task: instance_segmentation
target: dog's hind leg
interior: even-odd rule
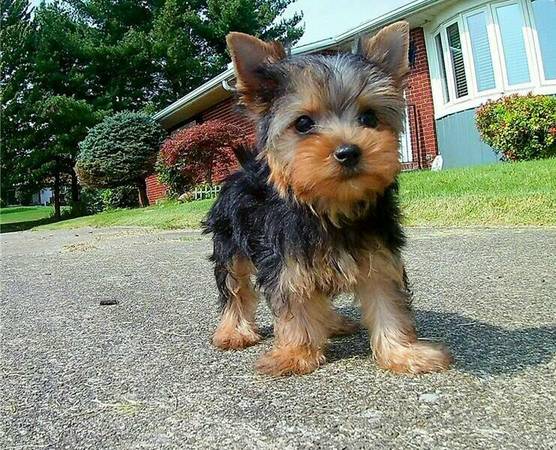
[[[222,312],[220,322],[212,338],[212,344],[223,350],[242,349],[258,343],[260,339],[255,322],[255,317],[258,299],[253,287],[250,277],[254,270],[251,261],[244,257],[237,256],[232,259],[231,264],[215,264],[215,274],[222,307]]]

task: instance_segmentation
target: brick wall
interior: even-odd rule
[[[438,152],[437,147],[434,113],[434,108],[424,34],[422,28],[411,29],[410,39],[415,46],[415,60],[410,73],[406,96],[408,104],[408,108],[414,167],[429,167]]]
[[[155,204],[157,200],[164,198],[166,195],[166,187],[162,184],[158,182],[156,175],[152,175],[146,178],[147,196],[150,204]]]
[[[244,134],[241,138],[247,142],[254,142],[255,134],[255,128],[253,122],[236,110],[235,99],[232,97],[217,104],[203,112],[201,116],[203,122],[211,120],[220,120],[232,123],[240,128]],[[223,164],[221,165],[216,164],[213,176],[213,182],[217,183],[223,180],[232,172],[237,169],[237,164],[235,161],[231,166]]]
[[[213,106],[202,113],[202,120],[205,121],[217,119],[231,122],[242,129],[245,133],[246,137],[253,138],[255,133],[255,130],[253,122],[240,113],[235,108],[235,99],[231,97]]]

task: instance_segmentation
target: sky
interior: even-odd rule
[[[288,6],[284,14],[285,18],[297,11],[301,11],[305,14],[302,21],[305,25],[305,33],[296,46],[303,45],[338,35],[374,18],[411,2],[413,0],[298,0]]]

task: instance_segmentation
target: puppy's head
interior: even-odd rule
[[[409,27],[406,22],[398,22],[382,30],[373,37],[360,40],[358,54],[313,55],[287,58],[283,47],[276,42],[267,43],[242,33],[231,33],[227,39],[236,73],[239,102],[253,114],[258,124],[259,143],[271,169],[270,180],[283,195],[293,194],[299,201],[307,203],[316,209],[350,216],[351,211],[370,201],[392,184],[400,169],[398,154],[399,134],[402,129],[405,106],[403,94],[404,80],[408,70],[408,47]]]

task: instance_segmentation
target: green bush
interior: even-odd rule
[[[135,207],[139,205],[137,189],[135,186],[119,186],[121,187],[101,189],[86,187],[82,188],[81,193],[81,199],[75,207],[76,215],[84,215],[93,214],[107,210],[119,208],[126,208]]]
[[[556,97],[530,94],[526,96],[515,95],[504,97],[495,101],[489,101],[477,109],[476,121],[479,132],[483,141],[508,160],[529,160],[549,157],[556,155]]]
[[[148,115],[142,113],[122,112],[106,118],[90,130],[87,136],[79,145],[79,153],[77,158],[76,171],[82,184],[89,187],[100,188],[112,188],[133,185],[139,188],[142,200],[146,201],[145,178],[153,172],[159,148],[166,134],[159,124]]]
[[[119,208],[129,208],[138,206],[138,200],[137,189],[133,186],[121,186],[114,188],[102,190],[101,195],[103,210],[107,210]]]

